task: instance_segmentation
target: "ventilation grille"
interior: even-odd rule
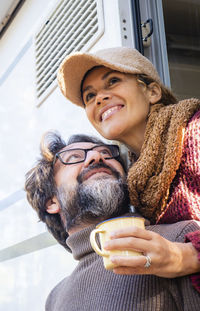
[[[57,71],[60,64],[64,57],[74,51],[87,50],[93,45],[104,32],[102,4],[102,0],[62,0],[47,20],[35,35],[35,46],[36,68],[36,90],[37,104],[41,104],[57,85],[56,80]]]

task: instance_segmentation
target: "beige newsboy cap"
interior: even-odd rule
[[[156,70],[150,61],[135,49],[124,47],[116,47],[100,50],[93,53],[89,53],[75,52],[67,56],[62,62],[59,68],[57,76],[59,86],[64,96],[68,99],[73,103],[78,105],[84,107],[81,96],[81,84],[84,77],[88,70],[96,66],[104,66],[109,68],[115,70],[126,73],[137,74],[145,74],[152,78],[155,82],[161,83],[160,78]]]

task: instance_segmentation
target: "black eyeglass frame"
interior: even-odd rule
[[[83,149],[85,148],[77,148],[65,150],[60,151],[55,154],[53,162],[53,166],[54,166],[57,159],[59,159],[60,160],[62,164],[67,165],[71,165],[75,164],[82,163],[85,161],[87,156],[87,152],[92,150],[98,147],[107,147],[111,152],[112,154],[112,147],[116,148],[118,152],[118,155],[116,156],[108,157],[104,157],[105,160],[114,159],[118,159],[119,163],[120,155],[120,149],[118,145],[100,144],[101,145],[96,145],[91,148]],[[68,163],[64,162],[60,156],[60,154],[61,154],[67,151],[72,151],[74,150],[80,150],[84,151],[85,155],[84,159],[80,161],[72,163]]]

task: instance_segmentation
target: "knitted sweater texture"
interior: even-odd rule
[[[178,221],[194,219],[200,221],[200,101],[196,99],[190,99],[182,101],[176,105],[167,106],[157,105],[152,109],[147,126],[145,137],[145,141],[142,149],[140,158],[133,164],[129,171],[128,180],[131,200],[133,205],[135,205],[141,214],[151,220],[151,223],[174,223]],[[200,261],[200,232],[197,231],[186,236],[186,241],[190,241],[199,253],[198,257]],[[200,273],[191,276],[192,283],[200,293]]]
[[[200,295],[192,286],[188,277],[183,277],[172,279],[162,278],[151,275],[115,275],[113,272],[104,270],[103,259],[92,250],[89,240],[90,233],[94,226],[90,227],[73,234],[67,240],[67,245],[71,248],[74,258],[79,261],[77,266],[71,275],[63,280],[53,289],[48,298],[46,304],[45,311],[134,311],[163,311],[167,310],[174,311],[195,311],[199,310],[200,302]],[[146,229],[157,232],[169,240],[174,241],[183,242],[185,234],[198,229],[198,225],[192,221],[186,221],[175,224],[150,226]]]
[[[159,223],[171,223],[182,220],[187,220],[191,219],[200,220],[200,111],[198,111],[190,120],[186,128],[183,144],[183,148],[181,160],[179,168],[173,181],[170,188],[170,193],[168,201],[166,205],[166,209],[161,215],[159,219]],[[186,236],[186,241],[191,242],[198,252],[198,258],[200,262],[200,231],[196,231],[187,235]],[[191,275],[190,278],[194,287],[200,292],[200,273],[196,273],[198,274]]]
[[[146,128],[143,146],[142,146],[140,155],[137,161],[133,163],[128,172],[128,181],[131,204],[136,207],[140,214],[149,219],[154,224],[166,210],[166,205],[169,199],[170,189],[172,183],[183,160],[182,158],[184,145],[184,141],[186,138],[185,133],[188,123],[191,119],[200,109],[200,100],[194,99],[189,99],[180,102],[174,105],[165,106],[161,104],[156,104],[152,106]],[[199,130],[190,134],[190,140],[198,140]],[[196,156],[193,150],[194,146],[198,152],[199,145],[189,145],[190,154]],[[195,123],[200,127],[199,122]],[[190,167],[194,164],[190,162]],[[178,207],[182,210],[182,205]],[[183,169],[185,164],[184,162],[182,167]],[[196,178],[200,178],[198,174]]]
[[[171,184],[169,198],[164,213],[160,217],[159,223],[171,223],[176,222],[182,220],[187,220],[191,219],[200,220],[200,111],[198,111],[190,120],[186,128],[184,137],[182,155],[179,168],[176,173],[175,177]]]

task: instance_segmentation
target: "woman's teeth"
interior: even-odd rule
[[[112,115],[114,111],[120,110],[121,108],[121,106],[116,106],[114,107],[113,107],[105,111],[102,115],[102,121],[104,121]]]

